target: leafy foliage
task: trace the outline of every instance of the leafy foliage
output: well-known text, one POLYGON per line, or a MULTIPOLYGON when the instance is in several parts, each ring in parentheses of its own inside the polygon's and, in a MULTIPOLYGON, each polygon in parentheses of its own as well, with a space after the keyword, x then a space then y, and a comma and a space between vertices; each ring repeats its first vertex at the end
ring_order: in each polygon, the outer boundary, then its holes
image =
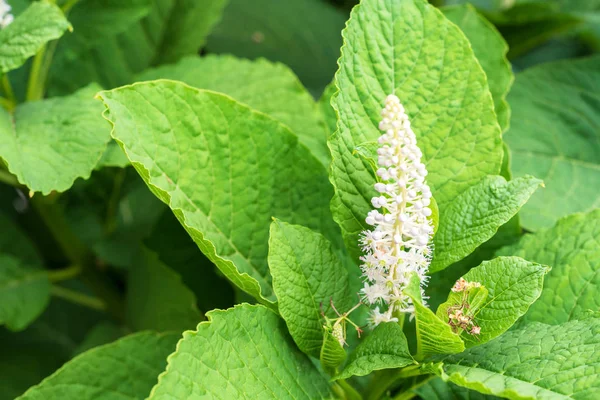
POLYGON ((559 218, 575 212, 589 211, 598 206, 598 188, 600 184, 600 174, 598 154, 599 138, 597 131, 599 104, 596 87, 600 57, 593 57, 585 60, 559 62, 533 68, 518 75, 514 87, 509 96, 514 111, 510 130, 505 135, 512 154, 512 167, 516 177, 530 173, 545 181, 546 189, 538 192, 524 208, 521 216, 523 226, 532 231, 551 227, 559 218), (545 94, 542 98, 536 95, 542 89, 545 94))
POLYGON ((598 1, 478 0, 254 0, 0 0, 0 399, 184 399, 197 398, 398 400, 509 399, 596 399, 600 391, 600 363, 598 159, 598 75, 600 40, 598 1))
POLYGON ((348 274, 332 246, 323 236, 303 227, 276 220, 271 225, 270 229, 268 262, 273 279, 273 288, 278 300, 279 311, 297 345, 304 353, 317 356, 321 353, 324 321, 321 313, 333 314, 329 302, 344 312, 351 308, 354 299, 350 292, 348 274))
POLYGON ((266 268, 268 227, 271 216, 283 218, 291 222, 297 221, 335 237, 335 230, 329 212, 325 193, 329 190, 323 169, 304 147, 298 146, 297 137, 283 125, 234 101, 229 97, 167 81, 156 81, 101 93, 102 98, 109 110, 107 117, 114 125, 113 136, 124 149, 128 157, 155 194, 170 206, 204 253, 241 289, 269 304, 274 300, 270 275, 266 268), (172 121, 164 110, 181 108, 191 110, 184 124, 178 116, 172 121), (155 149, 161 148, 165 151, 149 151, 147 145, 152 142, 155 149), (169 132, 169 136, 157 136, 153 132, 169 132), (232 159, 243 159, 244 163, 231 163, 232 159), (172 149, 173 141, 183 147, 172 149), (194 155, 188 152, 188 148, 195 148, 194 155), (203 178, 199 175, 202 171, 207 175, 203 178), (254 181, 254 189, 247 186, 254 181), (315 190, 320 181, 321 190, 315 190), (219 199, 215 191, 221 192, 219 199))
POLYGON ((0 74, 4 74, 23 65, 26 60, 37 53, 43 45, 52 40, 61 37, 70 25, 59 8, 55 5, 44 1, 33 3, 12 23, 0 31, 0 74))
POLYGON ((437 10, 421 1, 391 2, 380 0, 366 0, 354 9, 343 35, 345 39, 335 83, 339 91, 331 103, 339 116, 336 134, 330 138, 329 144, 333 159, 330 178, 337 193, 331 205, 335 220, 341 225, 347 247, 356 258, 358 233, 365 229, 364 217, 372 207, 369 200, 374 194, 373 185, 375 179, 366 163, 354 154, 355 147, 375 140, 380 134, 377 125, 381 108, 381 99, 394 92, 405 105, 429 171, 428 180, 442 215, 447 205, 462 192, 488 175, 499 173, 502 155, 500 133, 483 73, 464 35, 437 10), (380 32, 371 44, 367 31, 374 29, 380 32), (458 94, 459 102, 447 95, 448 91, 458 94))
POLYGON ((488 394, 492 394, 513 399, 529 398, 534 399, 574 398, 579 399, 587 398, 597 392, 600 382, 596 379, 599 360, 598 347, 600 320, 593 319, 586 321, 576 321, 556 326, 534 323, 521 330, 512 331, 491 342, 468 350, 461 355, 453 356, 446 360, 444 368, 451 382, 488 394))
POLYGON ((262 306, 254 306, 243 304, 225 311, 213 311, 208 314, 209 322, 201 323, 196 331, 184 333, 183 339, 178 343, 177 350, 169 358, 169 362, 165 373, 161 375, 149 398, 154 400, 159 399, 187 398, 201 395, 256 398, 261 397, 277 399, 286 397, 302 399, 329 398, 331 393, 326 380, 311 363, 308 358, 297 349, 287 332, 283 321, 273 312, 262 306), (223 376, 219 371, 228 370, 228 376, 223 376), (182 380, 187 384, 181 385, 182 380))
POLYGON ((548 264, 553 266, 552 271, 548 274, 540 300, 535 303, 525 317, 526 321, 536 321, 552 324, 559 324, 572 320, 579 314, 588 310, 598 310, 598 303, 597 288, 600 283, 598 271, 598 249, 597 245, 600 235, 600 211, 594 211, 587 214, 577 214, 561 219, 552 229, 544 230, 532 235, 526 235, 517 243, 501 250, 498 254, 514 254, 536 262, 548 264))

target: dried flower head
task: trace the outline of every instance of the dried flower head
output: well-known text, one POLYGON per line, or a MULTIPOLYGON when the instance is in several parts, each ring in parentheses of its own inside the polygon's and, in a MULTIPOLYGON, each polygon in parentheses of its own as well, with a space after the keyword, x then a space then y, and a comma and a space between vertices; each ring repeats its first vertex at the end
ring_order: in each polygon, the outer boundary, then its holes
POLYGON ((432 195, 431 191, 425 180, 427 173, 426 167, 421 161, 422 153, 418 146, 407 115, 397 96, 389 95, 386 99, 379 128, 384 132, 379 139, 377 176, 381 179, 374 186, 378 194, 371 199, 374 210, 369 212, 366 222, 374 228, 362 233, 361 244, 365 255, 361 257, 364 282, 364 287, 361 291, 364 301, 374 307, 371 318, 371 324, 376 325, 382 322, 398 320, 392 314, 396 312, 413 312, 414 308, 409 297, 403 293, 411 273, 415 272, 419 275, 422 285, 425 285, 432 252, 430 243, 434 228, 428 218, 432 213, 429 207, 432 195))

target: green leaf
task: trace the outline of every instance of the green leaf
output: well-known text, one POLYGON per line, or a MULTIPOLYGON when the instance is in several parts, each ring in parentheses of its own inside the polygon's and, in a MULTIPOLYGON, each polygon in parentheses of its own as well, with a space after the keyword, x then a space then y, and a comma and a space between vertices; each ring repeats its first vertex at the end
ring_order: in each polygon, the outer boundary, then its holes
POLYGON ((153 192, 171 207, 182 224, 208 258, 236 285, 259 300, 268 304, 275 300, 267 264, 269 225, 273 216, 294 223, 300 223, 320 232, 336 244, 338 233, 327 206, 332 193, 324 169, 320 164, 285 126, 261 113, 252 110, 221 94, 195 89, 183 84, 169 81, 154 81, 100 93, 108 109, 107 117, 114 125, 113 136, 124 149, 132 163, 153 192))
POLYGON ((600 299, 598 295, 598 289, 600 285, 600 248, 598 244, 600 240, 600 209, 586 214, 577 214, 561 219, 553 228, 525 236, 517 243, 501 250, 497 253, 501 255, 513 254, 543 264, 551 265, 552 269, 546 278, 544 287, 539 300, 535 302, 524 318, 527 321, 537 321, 552 324, 558 324, 572 320, 576 315, 587 310, 598 310, 600 306, 600 299))
POLYGON ((199 309, 204 313, 215 308, 226 308, 234 304, 234 289, 227 279, 218 273, 216 266, 207 259, 170 210, 166 210, 154 226, 150 235, 144 242, 147 247, 158 255, 161 262, 181 276, 184 284, 193 292, 196 297, 199 309))
POLYGON ((357 299, 350 293, 348 273, 337 256, 333 247, 324 236, 304 227, 275 220, 270 227, 268 263, 273 280, 273 289, 278 300, 279 312, 286 323, 292 337, 300 349, 307 354, 318 357, 322 348, 324 319, 321 315, 322 311, 334 318, 333 309, 329 306, 330 300, 341 313, 347 312, 357 299))
POLYGON ((352 376, 362 376, 367 375, 374 371, 378 370, 394 368, 399 368, 416 363, 410 354, 406 338, 400 326, 396 322, 380 323, 359 345, 352 353, 349 358, 348 362, 341 373, 334 378, 339 379, 346 379, 352 376))
POLYGON ((63 192, 69 189, 77 177, 87 179, 103 153, 110 138, 110 127, 101 117, 102 107, 92 98, 98 87, 91 85, 70 96, 20 104, 12 114, 0 109, 0 155, 6 162, 10 171, 18 177, 19 181, 33 191, 48 194, 53 191, 63 192))
POLYGON ((188 329, 192 329, 203 319, 197 307, 195 295, 184 285, 179 275, 160 262, 157 255, 149 251, 144 250, 137 262, 133 265, 129 275, 127 298, 127 318, 129 325, 135 330, 152 330, 161 332, 172 331, 180 332, 188 329))
POLYGON ((0 325, 4 324, 10 329, 16 331, 23 329, 39 316, 46 307, 49 301, 50 295, 50 284, 48 280, 48 276, 44 270, 31 266, 12 256, 4 254, 0 254, 0 325))
POLYGON ((89 330, 85 337, 75 350, 73 355, 78 355, 96 347, 110 343, 124 336, 127 332, 127 328, 120 326, 108 321, 99 323, 89 330))
POLYGON ((326 86, 326 87, 318 102, 319 107, 322 115, 328 128, 328 132, 327 136, 334 134, 337 129, 337 117, 334 109, 331 104, 331 100, 334 95, 337 91, 337 86, 333 82, 326 86))
POLYGON ((340 32, 343 28, 347 16, 331 5, 319 0, 299 0, 291 1, 269 0, 229 0, 229 4, 225 9, 222 20, 214 29, 208 40, 206 48, 211 53, 234 54, 240 57, 253 59, 262 57, 288 65, 300 78, 316 97, 331 80, 336 68, 336 63, 342 42, 340 32))
POLYGON ((422 359, 430 355, 460 353, 466 348, 459 335, 453 332, 449 324, 437 317, 435 313, 423 305, 419 276, 413 273, 409 283, 405 290, 405 294, 411 298, 415 309, 414 313, 415 317, 417 344, 417 350, 416 359, 422 359))
POLYGON ((458 27, 446 19, 439 11, 422 0, 412 0, 391 2, 383 0, 364 0, 352 13, 343 35, 344 44, 335 83, 340 90, 331 103, 339 115, 337 133, 328 140, 333 159, 330 177, 337 194, 331 204, 335 219, 342 228, 346 244, 354 258, 358 257, 358 234, 366 228, 364 219, 372 207, 370 200, 376 192, 373 188, 375 178, 364 161, 352 153, 357 145, 376 140, 380 135, 378 124, 386 96, 394 92, 398 95, 408 113, 429 173, 427 179, 443 216, 447 207, 458 195, 490 174, 497 174, 500 170, 502 155, 501 137, 485 75, 474 55, 469 43, 458 27))
POLYGON ((600 389, 600 381, 597 370, 600 363, 600 318, 586 321, 576 321, 556 326, 534 323, 521 330, 510 331, 493 341, 470 349, 461 354, 452 356, 444 361, 444 368, 451 382, 484 393, 514 399, 593 399, 600 389))
POLYGON ((0 400, 13 400, 32 386, 37 384, 54 372, 72 357, 92 327, 100 321, 105 315, 82 306, 53 297, 43 314, 24 330, 16 333, 0 328, 0 367, 0 400))
POLYGON ((465 191, 450 204, 441 216, 438 230, 434 237, 435 254, 430 267, 430 273, 435 273, 462 259, 473 252, 477 247, 493 237, 499 228, 511 219, 527 201, 542 183, 539 179, 529 176, 522 177, 508 182, 501 176, 490 176, 465 191))
POLYGON ((0 214, 0 325, 6 325, 10 330, 19 331, 25 328, 43 312, 50 300, 50 285, 47 274, 42 268, 42 261, 32 243, 16 225, 4 215, 0 214))
POLYGON ((78 2, 68 15, 75 29, 73 34, 66 37, 59 43, 49 77, 49 94, 67 94, 91 82, 97 82, 107 89, 133 82, 136 74, 151 66, 164 62, 173 62, 183 55, 196 54, 205 42, 206 36, 217 21, 225 4, 225 0, 90 0, 78 2))
POLYGON ((169 357, 167 369, 160 377, 149 398, 153 400, 169 399, 170 400, 206 397, 264 399, 310 399, 333 398, 327 380, 318 372, 309 359, 296 348, 283 322, 275 313, 264 307, 242 304, 225 311, 216 310, 206 314, 210 321, 199 324, 196 332, 185 332, 177 347, 177 351, 169 357))
POLYGON ((262 59, 251 61, 226 55, 220 56, 213 56, 203 57, 191 56, 183 59, 177 64, 164 66, 146 71, 137 77, 138 81, 163 78, 181 81, 194 87, 222 92, 255 109, 271 116, 287 125, 296 134, 301 142, 327 167, 331 161, 326 142, 327 134, 324 128, 324 122, 313 99, 290 69, 283 64, 275 63, 262 59))
POLYGON ((440 9, 448 19, 459 26, 471 44, 474 53, 486 74, 489 88, 493 98, 495 111, 502 131, 507 131, 510 118, 510 107, 505 98, 514 80, 511 66, 506 57, 509 48, 502 36, 490 22, 475 10, 473 6, 469 4, 464 5, 444 7, 440 9))
MULTIPOLYGON (((215 25, 219 22, 223 9, 229 0, 171 0, 167 1, 163 0, 163 3, 170 3, 171 7, 160 46, 155 57, 153 64, 168 63, 176 62, 185 55, 197 54, 200 49, 205 45, 207 36, 215 25)), ((154 6, 155 10, 160 7, 154 6)))
POLYGON ((333 336, 331 328, 328 327, 323 330, 323 341, 319 356, 320 361, 323 369, 331 375, 334 375, 336 370, 346 359, 346 352, 343 346, 336 337, 333 336))
MULTIPOLYGON (((481 327, 481 334, 475 337, 464 332, 461 336, 467 348, 484 343, 500 335, 510 328, 528 309, 539 297, 542 291, 545 274, 549 271, 548 267, 524 260, 518 257, 499 257, 489 261, 485 261, 479 266, 470 270, 463 278, 470 282, 479 282, 487 289, 488 293, 485 303, 473 311, 474 322, 481 327)), ((459 294, 450 292, 449 300, 459 294)))
POLYGON ((60 38, 66 30, 72 28, 66 19, 59 7, 47 1, 40 1, 32 4, 9 25, 0 31, 0 76, 23 65, 28 58, 34 55, 49 41, 60 38))
POLYGON ((97 165, 96 164, 96 169, 100 169, 103 167, 113 167, 124 168, 129 166, 129 161, 124 153, 117 143, 111 140, 108 144, 97 165))
POLYGON ((520 214, 523 227, 531 231, 551 227, 559 218, 573 213, 592 210, 600 205, 600 138, 597 127, 600 122, 600 55, 584 59, 554 62, 532 68, 518 75, 514 86, 508 98, 513 110, 511 128, 504 137, 510 148, 512 156, 511 166, 515 176, 531 174, 544 180, 546 189, 535 194, 528 204, 524 206, 520 214))
POLYGON ((110 344, 92 349, 76 357, 38 385, 33 387, 17 399, 22 400, 76 399, 81 400, 113 399, 134 400, 143 399, 148 395, 158 376, 165 366, 167 356, 173 351, 180 334, 160 334, 149 332, 144 332, 126 337, 110 344))

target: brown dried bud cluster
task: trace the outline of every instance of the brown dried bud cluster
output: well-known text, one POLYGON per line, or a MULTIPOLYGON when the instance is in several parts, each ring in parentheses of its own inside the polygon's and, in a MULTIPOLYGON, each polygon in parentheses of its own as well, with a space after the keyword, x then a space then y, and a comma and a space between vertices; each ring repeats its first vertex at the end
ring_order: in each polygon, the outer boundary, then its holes
POLYGON ((461 277, 454 285, 451 290, 456 293, 461 292, 467 291, 473 288, 481 287, 481 284, 478 282, 470 282, 461 277))
POLYGON ((470 305, 468 301, 468 294, 471 289, 481 287, 480 282, 471 282, 467 281, 463 278, 460 278, 454 285, 451 290, 455 293, 463 293, 461 304, 447 308, 448 318, 448 323, 452 328, 454 332, 462 330, 472 335, 479 335, 481 331, 481 327, 475 324, 473 317, 469 312, 470 305))

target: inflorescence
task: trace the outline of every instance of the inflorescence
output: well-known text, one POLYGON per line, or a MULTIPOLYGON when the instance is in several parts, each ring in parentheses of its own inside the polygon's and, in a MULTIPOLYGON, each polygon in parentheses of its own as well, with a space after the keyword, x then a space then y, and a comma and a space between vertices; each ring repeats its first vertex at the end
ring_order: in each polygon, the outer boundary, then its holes
POLYGON ((422 153, 419 148, 408 117, 398 97, 392 94, 387 97, 379 127, 384 133, 379 137, 378 166, 377 174, 380 179, 374 186, 379 195, 372 198, 372 204, 375 209, 369 212, 366 221, 374 229, 363 232, 360 240, 365 255, 361 257, 364 287, 361 291, 363 300, 372 307, 371 321, 373 325, 389 321, 398 321, 397 314, 415 312, 410 298, 403 293, 412 273, 417 273, 420 278, 422 290, 427 281, 426 273, 431 260, 432 250, 430 243, 433 233, 433 226, 428 217, 432 214, 430 207, 432 193, 425 180, 427 169, 421 161, 422 153))
POLYGON ((12 8, 11 7, 5 0, 0 0, 0 29, 2 29, 9 25, 14 20, 14 16, 11 13, 12 8))

